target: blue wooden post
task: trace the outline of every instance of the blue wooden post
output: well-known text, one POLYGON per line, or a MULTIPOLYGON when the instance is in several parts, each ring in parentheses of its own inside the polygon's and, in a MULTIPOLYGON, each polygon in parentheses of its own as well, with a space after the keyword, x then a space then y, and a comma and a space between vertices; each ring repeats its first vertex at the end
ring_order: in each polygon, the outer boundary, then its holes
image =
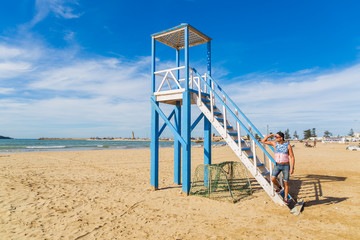
MULTIPOLYGON (((181 184, 181 145, 180 141, 176 138, 174 138, 174 183, 175 183, 179 185, 181 184)), ((175 126, 177 131, 181 136, 181 105, 180 101, 177 101, 176 104, 175 109, 175 113, 174 117, 175 121, 175 126)), ((180 65, 180 56, 178 48, 176 51, 176 66, 179 67, 180 65)), ((177 74, 177 79, 181 78, 180 77, 180 72, 178 69, 177 74)))
MULTIPOLYGON (((204 120, 204 164, 211 164, 211 124, 209 120, 205 117, 204 120)), ((211 47, 210 40, 207 44, 207 73, 210 77, 211 75, 211 47)))
POLYGON ((210 40, 207 44, 207 71, 208 75, 212 76, 211 75, 211 42, 210 40))
MULTIPOLYGON (((180 67, 180 51, 178 48, 176 51, 176 66, 179 67, 180 67)), ((177 70, 177 77, 176 75, 177 79, 180 79, 180 70, 177 70)), ((178 85, 177 88, 179 88, 178 85)))
POLYGON ((183 94, 183 111, 182 132, 182 136, 186 144, 183 148, 183 153, 182 157, 183 161, 183 167, 182 172, 183 180, 182 189, 184 193, 189 194, 190 190, 191 178, 191 133, 190 129, 191 125, 191 104, 189 88, 189 29, 187 25, 184 30, 185 32, 184 36, 185 46, 185 90, 183 94))
MULTIPOLYGON (((156 110, 154 106, 152 104, 151 111, 151 147, 150 145, 151 151, 151 185, 154 191, 158 189, 158 178, 159 160, 158 158, 159 154, 159 114, 156 110)), ((154 75, 155 69, 155 38, 152 38, 152 90, 152 94, 151 99, 152 97, 155 101, 154 91, 155 93, 155 73, 154 75)), ((158 101, 156 104, 159 105, 158 101)))
MULTIPOLYGON (((205 117, 204 118, 204 164, 211 164, 211 143, 212 145, 211 138, 211 124, 209 120, 205 117)), ((207 44, 207 73, 210 77, 211 75, 211 47, 210 40, 207 44)), ((204 168, 204 186, 209 186, 209 173, 210 169, 207 165, 204 168)), ((211 93, 210 89, 208 92, 211 93)), ((207 80, 211 81, 209 78, 207 80)), ((211 82, 210 85, 211 87, 211 82)))
MULTIPOLYGON (((174 183, 178 184, 179 186, 181 183, 181 145, 180 141, 176 138, 174 140, 174 183)), ((179 101, 177 101, 175 108, 175 113, 174 117, 175 121, 175 126, 177 131, 181 136, 181 105, 179 101)))

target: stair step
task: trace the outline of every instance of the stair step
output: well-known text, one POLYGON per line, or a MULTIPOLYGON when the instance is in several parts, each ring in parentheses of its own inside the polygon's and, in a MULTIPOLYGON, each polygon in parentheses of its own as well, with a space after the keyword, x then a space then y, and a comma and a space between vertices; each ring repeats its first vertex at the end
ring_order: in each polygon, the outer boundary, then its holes
POLYGON ((225 119, 217 118, 216 118, 218 121, 223 122, 224 120, 225 119))
MULTIPOLYGON (((228 125, 227 124, 227 129, 233 129, 233 127, 228 125)), ((224 127, 223 123, 221 126, 224 127)))
POLYGON ((247 151, 251 150, 250 147, 246 147, 248 148, 242 148, 242 151, 247 151))
MULTIPOLYGON (((206 96, 204 97, 210 97, 210 94, 202 92, 201 93, 202 97, 206 96)), ((190 89, 189 90, 189 91, 194 93, 197 94, 198 94, 198 90, 190 89)))
MULTIPOLYGON (((211 105, 207 104, 205 104, 206 107, 211 108, 211 105)), ((217 108, 214 104, 213 107, 214 109, 218 109, 217 108)))
POLYGON ((227 133, 231 136, 237 136, 237 135, 236 131, 235 133, 229 133, 231 132, 227 133))
POLYGON ((222 115, 222 113, 220 112, 214 112, 214 115, 222 115))
POLYGON ((269 170, 268 172, 262 173, 260 173, 264 176, 266 176, 270 174, 269 170))
POLYGON ((253 159, 255 157, 251 156, 248 156, 248 158, 253 159))
MULTIPOLYGON (((241 139, 241 143, 244 143, 246 141, 242 140, 241 139)), ((237 143, 240 141, 237 140, 233 140, 237 143)))
POLYGON ((264 164, 262 163, 258 163, 257 166, 258 167, 264 166, 264 164))
POLYGON ((207 99, 202 98, 202 100, 201 98, 202 102, 206 102, 209 103, 210 101, 211 100, 207 99))

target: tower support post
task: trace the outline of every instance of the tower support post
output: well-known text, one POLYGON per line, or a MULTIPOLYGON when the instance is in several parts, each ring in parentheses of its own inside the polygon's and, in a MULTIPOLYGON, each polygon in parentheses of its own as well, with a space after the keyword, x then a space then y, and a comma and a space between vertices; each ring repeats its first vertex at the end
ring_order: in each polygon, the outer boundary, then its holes
POLYGON ((191 177, 191 129, 190 131, 191 123, 191 103, 189 87, 189 30, 186 26, 184 30, 185 32, 184 37, 185 42, 185 46, 184 50, 185 54, 185 90, 183 94, 183 113, 182 118, 183 116, 182 127, 182 136, 185 141, 186 145, 182 149, 183 154, 182 155, 182 162, 183 166, 182 173, 183 178, 182 191, 188 195, 190 191, 191 177))
MULTIPOLYGON (((211 164, 211 124, 209 120, 205 117, 204 118, 204 164, 211 164)), ((210 77, 211 75, 211 42, 210 40, 207 44, 207 73, 210 77)), ((209 92, 210 94, 210 89, 209 92)))
MULTIPOLYGON (((151 111, 151 147, 150 145, 151 153, 151 186, 153 190, 157 190, 158 188, 158 181, 159 159, 159 115, 154 106, 152 104, 151 111)), ((156 43, 154 38, 152 38, 152 65, 151 69, 152 81, 152 94, 151 98, 155 99, 154 93, 155 91, 155 52, 156 43)), ((156 104, 159 105, 158 101, 156 104)))
MULTIPOLYGON (((176 138, 174 138, 174 183, 180 185, 181 183, 181 145, 180 141, 176 138)), ((180 101, 177 101, 175 107, 175 126, 180 136, 181 134, 181 105, 180 101)), ((176 48, 176 67, 180 67, 180 50, 176 48)), ((179 78, 180 80, 180 70, 177 70, 176 76, 178 80, 179 78)))
MULTIPOLYGON (((181 144, 179 140, 175 137, 174 140, 174 183, 180 185, 181 183, 181 144)), ((181 105, 179 101, 176 103, 175 110, 175 126, 177 131, 181 136, 181 105)))

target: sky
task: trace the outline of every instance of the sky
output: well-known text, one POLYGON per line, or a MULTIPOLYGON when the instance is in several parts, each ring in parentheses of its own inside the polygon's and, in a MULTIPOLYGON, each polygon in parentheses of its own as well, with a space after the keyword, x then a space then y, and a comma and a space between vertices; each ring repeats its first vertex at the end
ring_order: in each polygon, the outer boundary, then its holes
MULTIPOLYGON (((212 75, 215 79, 262 133, 266 133, 267 125, 272 132, 290 130, 291 135, 296 131, 301 138, 305 129, 315 128, 319 137, 327 130, 335 135, 347 135, 351 129, 360 133, 360 1, 256 0, 250 1, 178 0, 164 1, 80 0, 18 0, 1 2, 0 13, 0 135, 19 138, 60 137, 130 137, 133 130, 136 137, 150 137, 151 55, 151 34, 185 23, 190 24, 212 38, 212 75)), ((174 65, 174 50, 158 43, 157 68, 174 65)), ((190 64, 202 70, 206 60, 206 45, 190 48, 190 64)), ((201 128, 193 132, 193 136, 202 136, 201 128)), ((165 130, 163 136, 172 136, 170 130, 165 130)), ((194 110, 193 121, 198 113, 194 110)))

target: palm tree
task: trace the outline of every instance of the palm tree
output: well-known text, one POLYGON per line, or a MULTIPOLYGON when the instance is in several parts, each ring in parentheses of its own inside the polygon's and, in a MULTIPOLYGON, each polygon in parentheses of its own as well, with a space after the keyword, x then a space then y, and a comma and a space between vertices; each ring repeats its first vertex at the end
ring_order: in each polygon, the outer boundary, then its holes
POLYGON ((328 137, 332 136, 332 133, 327 130, 324 132, 324 137, 326 138, 330 138, 328 137))

